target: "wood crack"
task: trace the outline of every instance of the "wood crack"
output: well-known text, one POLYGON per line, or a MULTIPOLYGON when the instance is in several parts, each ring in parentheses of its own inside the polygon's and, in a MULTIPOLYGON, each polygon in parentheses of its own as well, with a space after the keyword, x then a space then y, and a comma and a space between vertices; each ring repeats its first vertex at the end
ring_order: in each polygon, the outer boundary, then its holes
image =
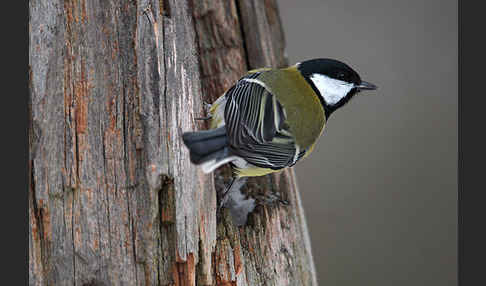
POLYGON ((31 159, 30 180, 31 200, 35 226, 33 228, 32 232, 34 232, 33 240, 39 244, 40 248, 40 258, 41 262, 42 274, 44 277, 47 273, 45 267, 48 262, 46 258, 45 240, 44 233, 44 229, 42 221, 43 221, 43 213, 42 208, 38 206, 36 195, 36 188, 34 172, 35 168, 33 159, 32 161, 31 159))
POLYGON ((241 35, 241 39, 243 46, 244 50, 244 54, 243 56, 246 62, 246 68, 249 69, 250 69, 249 53, 246 41, 245 33, 242 20, 242 16, 239 4, 239 0, 235 0, 236 11, 237 13, 237 18, 239 25, 241 35))
POLYGON ((73 193, 72 202, 71 211, 72 209, 71 224, 71 231, 72 247, 73 253, 72 257, 73 261, 73 282, 74 286, 76 286, 76 252, 75 241, 74 230, 75 226, 74 221, 74 204, 75 200, 74 191, 73 193))

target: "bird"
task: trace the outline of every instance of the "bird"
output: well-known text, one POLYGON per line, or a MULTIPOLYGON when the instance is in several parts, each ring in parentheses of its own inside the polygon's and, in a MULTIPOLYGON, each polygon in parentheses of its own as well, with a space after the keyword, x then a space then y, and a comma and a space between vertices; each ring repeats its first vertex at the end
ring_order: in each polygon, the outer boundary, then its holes
POLYGON ((324 130, 327 122, 334 112, 345 105, 356 95, 364 91, 376 90, 378 86, 362 80, 359 74, 348 65, 341 61, 328 58, 316 58, 299 62, 294 65, 282 68, 263 68, 252 70, 242 77, 212 104, 207 118, 210 122, 208 130, 183 132, 182 137, 185 146, 189 149, 190 161, 194 164, 200 166, 204 173, 210 173, 224 164, 230 164, 233 171, 233 179, 229 187, 230 189, 235 179, 266 175, 270 173, 277 172, 293 166, 311 153, 324 130))

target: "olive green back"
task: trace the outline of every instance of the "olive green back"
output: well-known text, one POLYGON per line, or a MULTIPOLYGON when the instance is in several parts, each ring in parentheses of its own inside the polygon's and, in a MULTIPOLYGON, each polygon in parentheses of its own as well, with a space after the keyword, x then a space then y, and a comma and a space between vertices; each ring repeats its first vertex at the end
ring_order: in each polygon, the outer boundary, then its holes
POLYGON ((265 84, 267 89, 275 96, 285 109, 287 116, 287 122, 296 141, 300 148, 306 149, 313 145, 321 134, 326 123, 326 119, 324 109, 313 89, 306 81, 294 65, 284 69, 272 70, 268 70, 259 75, 257 79, 265 84))

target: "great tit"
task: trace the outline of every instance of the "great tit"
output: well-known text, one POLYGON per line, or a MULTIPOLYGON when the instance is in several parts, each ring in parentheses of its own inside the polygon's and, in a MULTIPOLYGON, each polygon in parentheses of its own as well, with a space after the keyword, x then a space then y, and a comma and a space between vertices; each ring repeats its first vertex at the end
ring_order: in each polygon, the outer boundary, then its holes
POLYGON ((191 162, 202 167, 203 172, 209 173, 224 164, 229 163, 233 168, 236 178, 266 175, 292 166, 311 153, 327 122, 332 113, 347 103, 355 95, 364 90, 376 90, 376 85, 362 81, 358 73, 345 63, 332 59, 319 58, 303 61, 287 68, 277 69, 264 68, 250 71, 213 103, 209 111, 210 130, 183 133, 182 139, 189 150, 191 162))

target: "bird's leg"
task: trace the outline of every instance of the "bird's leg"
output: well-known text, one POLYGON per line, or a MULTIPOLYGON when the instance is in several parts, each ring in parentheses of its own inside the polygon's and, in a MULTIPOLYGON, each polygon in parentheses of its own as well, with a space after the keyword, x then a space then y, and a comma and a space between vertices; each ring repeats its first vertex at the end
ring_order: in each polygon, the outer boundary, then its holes
POLYGON ((231 181, 228 186, 227 186, 223 192, 220 203, 218 207, 218 213, 225 204, 228 198, 228 194, 229 194, 232 187, 235 182, 239 178, 235 177, 232 177, 231 181))

